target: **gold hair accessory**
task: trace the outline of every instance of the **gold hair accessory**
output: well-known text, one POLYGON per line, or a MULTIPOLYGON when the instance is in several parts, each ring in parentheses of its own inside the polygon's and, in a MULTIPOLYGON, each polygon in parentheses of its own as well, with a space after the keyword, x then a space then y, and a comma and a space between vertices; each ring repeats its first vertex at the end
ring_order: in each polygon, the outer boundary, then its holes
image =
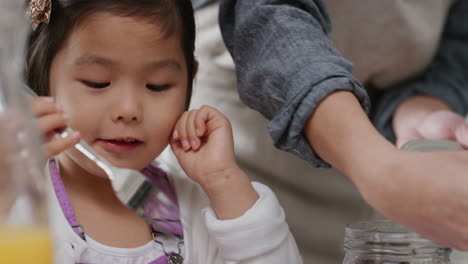
POLYGON ((40 23, 49 23, 50 19, 51 11, 51 7, 52 5, 51 0, 31 0, 28 7, 27 11, 27 15, 28 15, 31 21, 33 30, 35 30, 40 23))

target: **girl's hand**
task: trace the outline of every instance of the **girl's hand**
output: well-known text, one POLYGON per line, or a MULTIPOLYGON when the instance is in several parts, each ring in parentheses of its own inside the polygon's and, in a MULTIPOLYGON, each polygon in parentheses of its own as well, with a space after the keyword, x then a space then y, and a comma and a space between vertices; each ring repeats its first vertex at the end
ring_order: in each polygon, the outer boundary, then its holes
POLYGON ((235 161, 232 131, 229 120, 222 114, 214 108, 208 106, 204 106, 199 109, 185 112, 178 121, 174 129, 171 144, 172 149, 183 169, 191 179, 200 184, 206 193, 216 214, 219 219, 230 219, 238 217, 244 214, 247 210, 253 206, 258 198, 258 195, 252 186, 248 178, 240 169, 235 161))
POLYGON ((171 146, 182 167, 191 179, 203 186, 217 180, 219 175, 231 170, 238 170, 234 155, 233 139, 231 126, 229 120, 221 113, 212 107, 204 106, 199 109, 185 112, 178 121, 174 129, 171 141, 171 146))
POLYGON ((67 126, 68 118, 60 106, 56 105, 52 97, 37 97, 30 99, 30 106, 38 122, 38 127, 43 137, 44 142, 43 146, 43 150, 47 158, 50 158, 75 145, 79 140, 79 133, 75 132, 64 138, 55 135, 59 130, 63 129, 67 126))

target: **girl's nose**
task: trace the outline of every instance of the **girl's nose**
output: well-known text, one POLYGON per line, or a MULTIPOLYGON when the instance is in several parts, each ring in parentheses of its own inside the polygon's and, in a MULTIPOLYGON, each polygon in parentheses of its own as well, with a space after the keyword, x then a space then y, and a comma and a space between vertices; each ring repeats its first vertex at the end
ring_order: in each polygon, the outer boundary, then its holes
POLYGON ((128 123, 129 122, 135 123, 139 123, 143 121, 143 109, 142 102, 138 95, 134 94, 120 94, 120 100, 116 100, 114 104, 114 109, 112 115, 113 121, 120 121, 128 123))

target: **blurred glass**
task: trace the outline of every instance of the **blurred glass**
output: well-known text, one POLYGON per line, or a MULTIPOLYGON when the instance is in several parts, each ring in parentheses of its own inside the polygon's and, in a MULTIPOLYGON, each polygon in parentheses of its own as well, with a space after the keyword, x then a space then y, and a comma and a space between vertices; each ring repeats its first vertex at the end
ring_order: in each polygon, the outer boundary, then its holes
POLYGON ((40 138, 27 103, 21 91, 24 65, 24 50, 27 34, 30 27, 25 14, 24 1, 16 0, 0 0, 0 263, 17 264, 33 263, 48 264, 52 263, 52 248, 48 225, 47 197, 46 192, 46 181, 44 170, 45 161, 40 150, 40 138))
POLYGON ((353 224, 347 226, 345 232, 345 242, 344 240, 346 255, 343 264, 451 264, 450 255, 451 249, 443 247, 431 241, 426 239, 411 231, 389 220, 375 220, 373 221, 364 221, 353 224))

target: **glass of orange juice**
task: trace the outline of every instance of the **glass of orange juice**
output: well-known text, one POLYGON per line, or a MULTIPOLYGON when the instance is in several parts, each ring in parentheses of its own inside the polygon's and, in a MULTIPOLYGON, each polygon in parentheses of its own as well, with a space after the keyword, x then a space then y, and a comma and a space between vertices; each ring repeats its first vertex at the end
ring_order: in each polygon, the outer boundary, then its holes
POLYGON ((53 263, 51 238, 48 225, 48 218, 46 188, 47 181, 44 172, 45 163, 40 148, 40 138, 27 103, 21 92, 23 80, 22 75, 24 68, 24 48, 26 44, 26 39, 30 26, 26 19, 24 1, 12 0, 0 0, 0 264, 49 264, 53 263))

